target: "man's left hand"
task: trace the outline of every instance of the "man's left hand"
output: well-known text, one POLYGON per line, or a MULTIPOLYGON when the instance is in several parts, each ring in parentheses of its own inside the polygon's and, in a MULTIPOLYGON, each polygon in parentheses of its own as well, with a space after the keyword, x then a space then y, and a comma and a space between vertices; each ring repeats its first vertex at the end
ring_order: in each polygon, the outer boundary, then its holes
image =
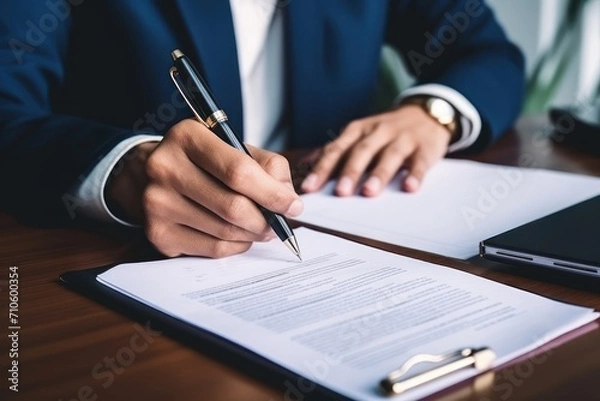
POLYGON ((377 196, 402 167, 408 170, 402 182, 402 189, 408 192, 414 192, 418 190, 426 173, 434 164, 445 156, 451 139, 450 131, 436 121, 417 105, 404 105, 394 110, 351 122, 343 131, 339 137, 324 147, 322 155, 311 172, 303 182, 301 187, 304 192, 314 192, 321 188, 335 171, 339 171, 335 192, 339 196, 349 196, 355 194, 357 190, 364 196, 377 196), (366 179, 359 189, 357 186, 364 174, 366 179))

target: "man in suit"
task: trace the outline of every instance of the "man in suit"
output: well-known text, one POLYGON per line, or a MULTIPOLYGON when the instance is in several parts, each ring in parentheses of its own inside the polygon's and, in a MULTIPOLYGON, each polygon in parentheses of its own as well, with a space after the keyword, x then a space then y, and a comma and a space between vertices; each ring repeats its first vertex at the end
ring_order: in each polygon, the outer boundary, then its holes
POLYGON ((510 126, 520 110, 523 87, 523 62, 519 51, 506 38, 489 8, 479 0, 442 0, 431 2, 404 0, 377 1, 363 0, 184 0, 165 1, 105 0, 23 0, 0 5, 0 170, 4 208, 30 220, 82 218, 144 225, 150 241, 168 257, 183 254, 217 257, 243 251, 254 242, 274 237, 255 204, 292 217, 302 212, 302 203, 292 188, 288 163, 270 150, 324 146, 322 155, 301 187, 308 192, 318 190, 337 169, 336 194, 376 196, 401 167, 409 169, 402 189, 416 192, 428 168, 450 151, 483 148, 510 126), (190 112, 168 78, 172 49, 181 48, 199 68, 236 130, 250 146, 254 160, 226 145, 201 124, 190 119, 190 112), (418 80, 417 85, 402 93, 385 113, 369 115, 384 41, 399 51, 418 80), (363 175, 366 179, 359 189, 357 184, 363 175))

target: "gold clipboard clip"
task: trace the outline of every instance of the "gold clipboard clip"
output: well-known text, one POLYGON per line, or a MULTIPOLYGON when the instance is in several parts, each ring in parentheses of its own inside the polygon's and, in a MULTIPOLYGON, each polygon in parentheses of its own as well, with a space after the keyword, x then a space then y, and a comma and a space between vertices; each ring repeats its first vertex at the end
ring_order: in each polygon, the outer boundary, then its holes
POLYGON ((466 367, 473 367, 481 372, 490 369, 496 357, 495 353, 488 348, 481 348, 477 349, 469 348, 465 348, 460 350, 444 354, 419 354, 412 357, 405 362, 399 369, 392 372, 380 382, 381 389, 388 395, 398 395, 416 387, 455 372, 466 367), (428 362, 433 363, 439 363, 448 361, 448 362, 419 374, 406 378, 405 377, 414 366, 420 363, 428 362))

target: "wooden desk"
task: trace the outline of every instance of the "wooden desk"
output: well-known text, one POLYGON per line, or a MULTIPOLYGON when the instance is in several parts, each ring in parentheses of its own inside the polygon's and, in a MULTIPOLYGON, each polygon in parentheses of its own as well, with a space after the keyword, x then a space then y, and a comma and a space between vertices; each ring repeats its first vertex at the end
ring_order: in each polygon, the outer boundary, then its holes
MULTIPOLYGON (((250 400, 265 401, 286 399, 285 394, 175 341, 165 335, 149 336, 139 344, 127 367, 116 366, 112 374, 107 367, 112 358, 125 355, 133 338, 139 341, 139 326, 131 320, 97 303, 70 291, 57 282, 57 277, 64 271, 133 260, 143 256, 148 249, 141 238, 115 239, 105 234, 69 229, 39 229, 23 226, 9 216, 0 214, 0 282, 1 316, 0 343, 2 367, 0 371, 2 399, 35 400, 250 400), (7 368, 9 343, 7 316, 9 266, 18 266, 19 282, 19 395, 9 398, 7 368)), ((600 398, 600 329, 593 329, 542 354, 501 369, 495 373, 492 384, 480 389, 472 382, 462 384, 432 398, 447 400, 502 400, 561 399, 584 400, 600 398)), ((529 118, 520 121, 515 130, 475 160, 505 164, 548 168, 600 176, 600 159, 552 144, 547 137, 551 126, 543 119, 529 118)), ((461 262, 365 240, 369 244, 451 266, 553 298, 600 309, 600 290, 587 280, 578 282, 558 275, 540 281, 533 273, 502 265, 477 261, 461 262)), ((292 395, 289 400, 307 399, 292 395)))

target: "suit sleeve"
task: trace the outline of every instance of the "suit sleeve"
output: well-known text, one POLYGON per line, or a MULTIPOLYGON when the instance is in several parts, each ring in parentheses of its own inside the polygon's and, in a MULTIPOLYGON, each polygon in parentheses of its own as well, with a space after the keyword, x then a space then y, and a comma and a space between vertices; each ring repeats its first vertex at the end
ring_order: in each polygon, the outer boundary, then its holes
POLYGON ((520 50, 508 40, 492 11, 482 0, 439 0, 433 1, 398 0, 391 1, 385 40, 399 51, 410 71, 416 76, 418 84, 441 84, 456 90, 468 99, 476 108, 482 119, 482 130, 472 149, 483 148, 511 127, 521 110, 524 92, 524 61, 520 50))
POLYGON ((135 134, 131 131, 98 123, 84 118, 57 113, 53 106, 60 97, 65 74, 64 59, 68 48, 72 14, 70 8, 51 9, 48 2, 32 0, 22 0, 13 2, 5 2, 0 8, 0 183, 2 187, 1 207, 26 221, 45 222, 69 221, 78 216, 73 213, 73 196, 67 191, 89 173, 97 162, 119 142, 135 134))

